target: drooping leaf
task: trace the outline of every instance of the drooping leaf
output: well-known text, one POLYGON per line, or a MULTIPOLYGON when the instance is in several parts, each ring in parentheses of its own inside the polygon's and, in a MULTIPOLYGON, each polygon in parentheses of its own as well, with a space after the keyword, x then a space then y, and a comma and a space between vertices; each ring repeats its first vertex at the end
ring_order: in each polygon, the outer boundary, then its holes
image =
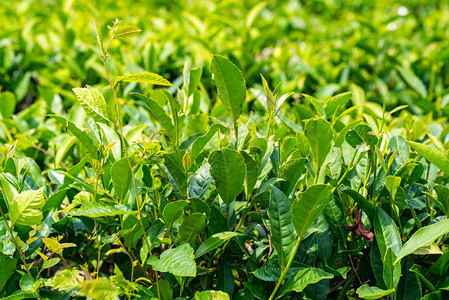
POLYGON ((246 95, 246 86, 242 75, 239 69, 225 57, 218 55, 214 55, 211 64, 211 69, 214 77, 213 79, 218 91, 218 95, 224 106, 230 115, 233 123, 236 123, 240 115, 242 106, 245 101, 246 95))
POLYGON ((194 259, 193 249, 187 244, 183 244, 183 245, 163 251, 159 258, 152 256, 148 259, 148 263, 152 266, 154 270, 162 272, 168 272, 176 276, 187 277, 196 277, 196 265, 194 259))
POLYGON ((25 191, 17 195, 12 199, 8 199, 9 215, 10 219, 13 224, 16 224, 28 226, 37 225, 41 223, 43 216, 41 209, 45 204, 45 200, 43 190, 42 188, 38 190, 31 190, 25 191))
POLYGON ((94 88, 89 89, 87 88, 73 88, 76 98, 79 102, 88 115, 98 122, 102 122, 107 124, 109 122, 115 121, 113 112, 111 112, 109 107, 105 100, 103 94, 98 90, 94 88))
POLYGON ((436 166, 438 168, 444 172, 449 175, 449 160, 445 155, 444 153, 440 151, 433 147, 424 144, 411 141, 407 141, 405 142, 426 159, 436 166))
POLYGON ((413 234, 407 242, 403 246, 396 259, 395 264, 399 262, 402 258, 412 253, 419 248, 427 246, 434 242, 437 239, 449 231, 449 219, 447 219, 421 228, 413 234))
POLYGON ((237 151, 228 148, 224 148, 221 150, 217 150, 211 153, 209 157, 209 163, 211 166, 211 174, 216 181, 217 190, 220 196, 227 206, 240 194, 243 189, 243 185, 245 178, 245 166, 241 154, 237 151))
POLYGON ((113 78, 113 82, 117 83, 120 82, 135 82, 149 84, 165 86, 173 86, 170 82, 161 76, 157 74, 148 72, 143 72, 145 73, 138 73, 122 76, 117 76, 113 78))
POLYGON ((276 187, 272 186, 271 192, 270 205, 268 211, 268 215, 270 220, 271 242, 278 255, 279 263, 283 269, 286 266, 287 262, 292 254, 296 241, 296 237, 293 233, 294 229, 292 222, 292 205, 286 196, 276 187))
POLYGON ((332 130, 330 125, 325 119, 320 118, 318 119, 312 119, 307 122, 305 126, 305 134, 309 142, 311 150, 313 160, 316 168, 320 169, 324 162, 329 152, 331 147, 332 137, 332 130))
POLYGON ((183 196, 187 194, 187 175, 184 169, 182 158, 184 151, 179 152, 173 152, 167 153, 163 155, 164 159, 164 164, 176 186, 179 191, 179 193, 183 196))
POLYGON ((396 290, 392 289, 384 290, 377 287, 372 287, 366 284, 363 285, 357 289, 357 294, 358 294, 360 298, 370 300, 379 299, 388 295, 389 295, 395 291, 396 290))
POLYGON ((132 172, 129 166, 128 159, 126 158, 122 158, 117 161, 113 164, 110 172, 116 194, 122 203, 126 195, 129 191, 132 183, 132 172))
POLYGON ((117 39, 125 39, 133 36, 142 31, 141 30, 141 29, 135 26, 131 25, 125 25, 117 28, 114 32, 114 38, 117 39))
POLYGON ((357 146, 363 143, 367 144, 374 152, 374 146, 377 144, 378 138, 370 132, 372 132, 372 128, 367 125, 363 124, 359 124, 353 129, 349 131, 346 135, 346 140, 353 148, 357 148, 357 146))
POLYGON ((202 243, 198 248, 195 253, 195 258, 198 258, 207 253, 217 248, 227 241, 228 240, 235 236, 240 235, 238 234, 239 233, 226 231, 224 232, 217 233, 211 236, 202 243))
POLYGON ((292 212, 292 222, 296 232, 299 238, 302 238, 307 230, 310 226, 321 213, 324 209, 331 199, 331 186, 326 184, 320 184, 311 186, 305 191, 299 194, 293 203, 292 212))

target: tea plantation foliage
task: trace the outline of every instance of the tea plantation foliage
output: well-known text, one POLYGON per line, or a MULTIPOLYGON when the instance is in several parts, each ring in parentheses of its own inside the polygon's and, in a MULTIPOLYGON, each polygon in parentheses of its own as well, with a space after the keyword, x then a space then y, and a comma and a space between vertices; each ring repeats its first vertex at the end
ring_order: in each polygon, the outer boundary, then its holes
POLYGON ((0 7, 1 24, 0 35, 0 296, 6 299, 346 299, 447 299, 449 287, 449 219, 449 149, 449 80, 449 5, 444 1, 349 1, 329 0, 293 1, 100 1, 3 1, 0 7))

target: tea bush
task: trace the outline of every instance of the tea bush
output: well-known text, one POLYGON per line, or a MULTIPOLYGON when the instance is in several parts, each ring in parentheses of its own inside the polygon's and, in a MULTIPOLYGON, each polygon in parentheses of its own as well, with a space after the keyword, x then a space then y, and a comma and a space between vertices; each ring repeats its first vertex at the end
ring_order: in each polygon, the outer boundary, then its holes
POLYGON ((2 69, 0 103, 0 213, 0 295, 6 299, 262 299, 445 299, 449 285, 448 261, 449 159, 447 155, 447 54, 443 37, 449 26, 441 17, 449 8, 436 0, 425 7, 413 1, 376 20, 362 20, 379 15, 382 9, 355 0, 345 9, 338 1, 282 2, 275 8, 269 2, 246 6, 231 2, 152 3, 131 5, 107 1, 95 8, 86 1, 50 1, 41 7, 30 0, 19 4, 11 2, 0 8, 8 18, 30 14, 36 18, 8 27, 0 48, 2 69), (89 17, 109 5, 136 15, 157 6, 153 32, 145 30, 144 21, 129 17, 125 25, 118 18, 105 29, 97 25, 96 40, 88 33, 87 18, 70 12, 85 12, 89 17), (195 25, 175 32, 170 30, 187 21, 195 25), (211 10, 210 19, 200 17, 211 10), (330 38, 325 44, 317 38, 330 38), (343 15, 336 18, 339 6, 343 15))

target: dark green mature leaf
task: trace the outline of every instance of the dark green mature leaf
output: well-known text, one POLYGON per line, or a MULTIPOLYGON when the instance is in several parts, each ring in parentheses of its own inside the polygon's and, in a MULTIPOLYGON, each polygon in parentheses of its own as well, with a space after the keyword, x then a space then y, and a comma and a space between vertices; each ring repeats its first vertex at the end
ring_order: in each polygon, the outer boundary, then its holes
POLYGON ((320 118, 318 119, 312 119, 307 122, 305 126, 305 134, 309 142, 311 149, 312 157, 314 161, 316 168, 320 168, 324 162, 330 150, 332 141, 332 130, 330 125, 325 119, 320 118))
POLYGON ((402 244, 401 238, 399 232, 395 223, 391 218, 379 205, 376 209, 374 224, 374 231, 376 239, 381 255, 381 257, 385 257, 387 250, 387 248, 391 248, 397 256, 401 250, 402 244))
POLYGON ((187 175, 184 168, 182 161, 182 157, 184 152, 179 153, 177 152, 172 152, 163 155, 164 159, 164 164, 171 176, 176 186, 179 190, 180 194, 183 196, 187 195, 187 175))
POLYGON ((183 223, 181 225, 180 230, 179 228, 180 241, 184 241, 190 244, 190 243, 194 243, 197 236, 204 228, 206 225, 206 215, 201 213, 194 213, 184 219, 183 223))
POLYGON ((152 266, 154 270, 162 272, 168 272, 176 276, 187 277, 196 277, 196 264, 195 264, 193 248, 187 244, 183 244, 183 245, 173 248, 166 250, 161 254, 159 258, 152 256, 148 259, 148 263, 152 266))
POLYGON ((292 277, 288 278, 285 283, 281 288, 276 298, 277 300, 283 296, 287 293, 292 291, 299 292, 305 289, 308 285, 316 283, 324 279, 330 279, 334 277, 333 275, 322 270, 321 269, 309 267, 302 270, 298 272, 292 277))
POLYGON ((193 161, 196 159, 196 158, 201 152, 206 145, 215 134, 218 130, 222 133, 227 134, 230 132, 230 129, 222 124, 216 123, 211 126, 206 134, 197 138, 193 143, 191 147, 191 150, 190 155, 193 161))
POLYGON ((161 76, 157 74, 148 72, 143 72, 145 73, 138 73, 122 76, 117 76, 113 78, 113 82, 117 83, 120 82, 135 82, 149 84, 165 86, 173 86, 170 82, 161 76))
POLYGON ((111 112, 109 107, 105 100, 103 94, 98 90, 94 88, 89 89, 85 88, 73 88, 76 98, 79 102, 88 115, 98 122, 108 123, 109 122, 115 121, 113 112, 111 112))
POLYGON ((141 29, 135 26, 131 25, 123 25, 125 26, 118 27, 114 32, 114 38, 117 39, 125 39, 135 35, 140 32, 141 32, 141 29))
POLYGON ((108 203, 100 202, 95 202, 91 203, 84 204, 79 208, 68 211, 68 214, 74 216, 84 216, 93 218, 97 218, 101 217, 121 215, 128 214, 133 214, 132 210, 126 205, 120 205, 108 203))
POLYGON ((17 260, 9 257, 0 252, 0 267, 1 265, 0 272, 0 290, 1 292, 3 288, 8 280, 11 276, 15 269, 17 264, 17 260))
POLYGON ((434 242, 437 239, 449 231, 449 219, 447 219, 421 228, 413 234, 409 240, 405 243, 400 251, 396 260, 395 264, 399 262, 402 258, 412 253, 419 248, 427 246, 434 242))
POLYGON ((42 187, 41 189, 37 190, 31 190, 25 191, 17 195, 12 199, 7 200, 9 210, 9 214, 10 220, 12 224, 16 224, 28 226, 36 225, 40 224, 43 218, 43 214, 41 209, 45 204, 45 199, 42 187))
POLYGON ((307 230, 310 226, 321 213, 324 209, 331 199, 331 193, 332 189, 330 185, 324 184, 320 184, 311 186, 305 191, 299 194, 293 203, 292 212, 292 222, 296 232, 299 238, 302 238, 307 230))
POLYGON ((132 182, 132 171, 129 166, 128 160, 127 158, 123 158, 113 163, 111 170, 111 176, 114 186, 116 194, 122 203, 126 195, 130 189, 132 182))
POLYGON ((280 172, 280 178, 286 180, 279 183, 280 188, 286 195, 290 195, 293 191, 297 185, 300 178, 304 171, 305 167, 306 159, 290 159, 281 167, 280 172))
POLYGON ((217 190, 220 196, 227 206, 240 194, 243 189, 243 185, 245 178, 245 166, 241 154, 237 151, 228 148, 224 148, 221 150, 217 150, 211 153, 209 157, 209 163, 211 166, 211 174, 216 181, 217 190))
POLYGON ((293 233, 294 229, 292 222, 292 217, 291 213, 292 209, 292 205, 286 196, 276 187, 272 186, 271 192, 270 205, 268 210, 268 214, 270 221, 271 240, 273 248, 275 249, 278 255, 279 264, 284 268, 292 254, 296 241, 296 237, 293 233))
POLYGON ((207 253, 217 248, 227 241, 228 240, 235 236, 239 235, 239 233, 226 231, 224 232, 217 233, 211 236, 202 243, 198 248, 195 253, 195 258, 198 258, 207 253))
POLYGON ((74 135, 81 143, 94 158, 98 158, 97 147, 91 137, 86 133, 78 128, 76 125, 62 117, 55 115, 50 114, 49 117, 51 117, 55 119, 74 135))
POLYGON ((358 294, 360 298, 370 300, 379 299, 388 295, 389 295, 395 291, 396 290, 392 289, 384 290, 377 287, 372 287, 366 284, 361 286, 361 287, 357 289, 357 294, 358 294))
POLYGON ((377 143, 378 139, 376 136, 371 133, 372 132, 372 128, 367 125, 363 124, 359 124, 353 129, 349 131, 346 135, 346 140, 353 148, 357 148, 357 146, 363 143, 364 143, 369 146, 374 152, 374 147, 377 143))
POLYGON ((411 141, 407 141, 405 142, 426 159, 436 166, 438 168, 444 172, 449 175, 449 160, 445 155, 444 153, 440 151, 433 147, 423 144, 411 141))
POLYGON ((211 71, 212 69, 214 83, 217 87, 218 91, 218 95, 227 111, 231 116, 233 123, 236 123, 239 118, 242 106, 245 101, 246 95, 246 86, 242 75, 239 69, 225 57, 218 55, 214 55, 211 64, 211 71))
POLYGON ((364 197, 357 192, 351 189, 346 189, 342 191, 342 192, 348 195, 356 201, 359 206, 367 215, 370 221, 374 221, 375 210, 371 203, 364 197))
POLYGON ((437 195, 437 198, 435 199, 437 202, 439 208, 446 214, 449 212, 449 188, 445 186, 439 185, 437 185, 433 187, 437 195))

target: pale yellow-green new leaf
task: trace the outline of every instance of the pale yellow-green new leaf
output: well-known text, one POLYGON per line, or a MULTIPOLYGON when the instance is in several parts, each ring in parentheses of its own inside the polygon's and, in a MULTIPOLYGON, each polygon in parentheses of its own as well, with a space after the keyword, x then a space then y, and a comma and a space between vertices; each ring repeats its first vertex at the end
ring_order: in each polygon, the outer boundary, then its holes
POLYGON ((104 97, 102 93, 98 89, 92 88, 90 89, 77 87, 79 88, 73 88, 76 98, 79 102, 88 115, 98 122, 106 123, 114 121, 116 117, 106 102, 104 97))
POLYGON ((31 190, 25 191, 17 195, 11 200, 8 201, 9 211, 9 215, 10 219, 13 224, 26 225, 32 226, 33 225, 37 225, 41 223, 43 218, 42 210, 40 210, 45 204, 45 200, 43 190, 42 188, 38 190, 31 190))
POLYGON ((126 25, 118 28, 114 31, 114 38, 117 39, 125 39, 135 35, 140 32, 141 32, 141 29, 135 26, 130 25, 126 25))
POLYGON ((170 82, 161 76, 157 74, 148 72, 143 72, 145 73, 138 73, 122 76, 117 76, 113 78, 114 83, 123 82, 134 82, 150 84, 156 85, 167 86, 173 86, 170 82))

